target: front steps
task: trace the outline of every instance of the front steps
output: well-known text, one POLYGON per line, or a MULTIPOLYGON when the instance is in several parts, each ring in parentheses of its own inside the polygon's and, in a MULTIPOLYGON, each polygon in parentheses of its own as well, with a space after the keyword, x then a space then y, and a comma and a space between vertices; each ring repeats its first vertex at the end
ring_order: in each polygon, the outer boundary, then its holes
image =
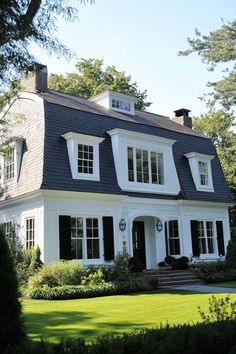
POLYGON ((142 276, 143 276, 147 279, 152 282, 153 285, 157 288, 173 288, 177 286, 184 285, 202 284, 203 282, 197 275, 194 271, 188 270, 180 270, 165 269, 161 270, 146 270, 142 272, 142 276))

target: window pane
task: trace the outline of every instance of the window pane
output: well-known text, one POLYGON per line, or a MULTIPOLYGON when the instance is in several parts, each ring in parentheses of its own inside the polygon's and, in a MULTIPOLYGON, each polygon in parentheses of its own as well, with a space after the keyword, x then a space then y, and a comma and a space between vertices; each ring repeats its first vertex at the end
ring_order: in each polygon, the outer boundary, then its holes
POLYGON ((164 184, 164 169, 163 158, 163 154, 159 153, 158 154, 158 184, 164 184))
POLYGON ((27 249, 31 248, 35 246, 35 219, 33 218, 28 218, 26 219, 25 220, 25 235, 26 249, 27 249))
POLYGON ((79 173, 92 174, 93 174, 93 146, 88 145, 78 144, 78 158, 77 162, 78 170, 79 173))
POLYGON ((97 239, 87 239, 87 257, 88 259, 92 259, 99 258, 99 240, 97 239))
POLYGON ((82 244, 83 240, 81 239, 72 239, 71 242, 71 251, 72 259, 82 259, 83 257, 82 244))
POLYGON ((134 169, 133 152, 133 148, 128 147, 128 175, 128 180, 130 181, 134 181, 134 169))

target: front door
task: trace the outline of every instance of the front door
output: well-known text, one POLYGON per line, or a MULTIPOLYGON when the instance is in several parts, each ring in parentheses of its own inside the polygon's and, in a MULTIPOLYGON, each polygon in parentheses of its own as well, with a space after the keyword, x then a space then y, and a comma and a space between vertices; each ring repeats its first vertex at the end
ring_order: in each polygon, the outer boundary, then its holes
POLYGON ((146 269, 146 259, 145 242, 144 223, 143 221, 134 221, 133 224, 133 255, 134 257, 138 257, 143 265, 143 268, 146 269))

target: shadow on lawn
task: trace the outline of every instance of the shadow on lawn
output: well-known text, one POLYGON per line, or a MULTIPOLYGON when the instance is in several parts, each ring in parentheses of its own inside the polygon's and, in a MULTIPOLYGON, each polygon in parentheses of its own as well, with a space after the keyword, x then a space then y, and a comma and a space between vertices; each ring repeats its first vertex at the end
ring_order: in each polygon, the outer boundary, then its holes
POLYGON ((52 342, 58 342, 63 339, 83 337, 87 337, 88 341, 92 341, 97 337, 111 332, 114 333, 121 333, 130 330, 132 331, 138 329, 147 327, 149 323, 134 323, 128 320, 126 322, 122 321, 121 323, 107 322, 94 322, 93 320, 97 318, 97 314, 95 312, 93 316, 88 315, 83 312, 71 312, 67 311, 63 314, 56 311, 47 312, 45 313, 30 314, 28 313, 24 314, 24 318, 28 334, 32 340, 39 340, 41 339, 52 342), (83 327, 83 322, 86 322, 86 327, 83 327))

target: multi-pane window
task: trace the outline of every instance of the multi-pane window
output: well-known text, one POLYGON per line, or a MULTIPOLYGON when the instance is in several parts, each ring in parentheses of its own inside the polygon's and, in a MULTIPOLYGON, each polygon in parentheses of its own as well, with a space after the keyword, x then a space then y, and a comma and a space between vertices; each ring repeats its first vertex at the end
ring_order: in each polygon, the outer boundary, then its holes
POLYGON ((112 99, 112 108, 116 108, 117 109, 126 111, 130 112, 131 111, 131 107, 130 102, 120 100, 116 99, 112 99))
POLYGON ((26 249, 29 249, 34 247, 35 245, 35 218, 26 218, 25 221, 25 235, 26 249))
POLYGON ((210 254, 214 253, 214 235, 213 222, 211 221, 198 221, 198 234, 199 244, 200 254, 210 254))
POLYGON ((100 248, 99 241, 100 243, 99 235, 98 218, 85 218, 77 217, 75 218, 71 218, 71 240, 72 258, 81 259, 96 259, 100 258, 100 248))
POLYGON ((84 236, 83 223, 83 218, 78 218, 71 218, 71 244, 72 258, 75 259, 82 259, 83 257, 83 240, 84 236))
POLYGON ((10 237, 12 235, 13 229, 13 225, 11 221, 7 222, 1 224, 1 228, 2 228, 4 232, 6 237, 10 237))
POLYGON ((199 161, 198 160, 199 173, 200 181, 200 185, 205 186, 207 186, 209 183, 208 170, 208 166, 207 162, 199 161))
POLYGON ((13 179, 14 179, 15 175, 15 171, 14 166, 15 162, 14 161, 14 148, 8 147, 4 153, 4 179, 5 181, 9 181, 13 179))
POLYGON ((167 227, 168 242, 168 246, 169 254, 172 255, 179 255, 180 253, 180 242, 179 235, 178 220, 169 220, 167 223, 166 227, 167 227))
POLYGON ((78 144, 78 173, 91 174, 93 174, 93 167, 94 155, 93 146, 90 145, 78 144))
POLYGON ((163 154, 153 151, 141 149, 130 147, 127 148, 128 164, 128 180, 131 182, 145 183, 158 184, 164 184, 164 173, 163 154))

